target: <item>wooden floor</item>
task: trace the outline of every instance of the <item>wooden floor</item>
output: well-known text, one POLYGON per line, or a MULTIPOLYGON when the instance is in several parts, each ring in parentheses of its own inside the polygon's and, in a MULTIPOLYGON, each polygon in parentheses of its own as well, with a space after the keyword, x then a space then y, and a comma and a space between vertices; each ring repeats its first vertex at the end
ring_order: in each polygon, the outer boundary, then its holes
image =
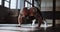
POLYGON ((33 26, 29 25, 31 24, 22 25, 22 27, 16 27, 19 25, 15 24, 0 24, 0 32, 60 32, 60 25, 56 25, 56 27, 52 27, 50 24, 45 27, 44 25, 41 25, 41 29, 36 28, 37 25, 36 24, 33 26))

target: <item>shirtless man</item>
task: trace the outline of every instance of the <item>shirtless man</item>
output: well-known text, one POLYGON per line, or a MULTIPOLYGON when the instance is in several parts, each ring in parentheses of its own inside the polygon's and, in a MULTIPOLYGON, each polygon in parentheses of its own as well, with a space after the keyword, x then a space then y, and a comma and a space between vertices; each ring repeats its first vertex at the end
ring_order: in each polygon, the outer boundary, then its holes
POLYGON ((30 9, 24 8, 21 10, 19 15, 18 20, 19 25, 21 25, 22 22, 27 21, 27 20, 32 22, 32 20, 36 19, 38 22, 38 27, 40 27, 40 26, 43 21, 42 16, 40 10, 36 7, 31 7, 30 9), (24 21, 22 18, 24 18, 25 17, 24 21), (25 19, 26 19, 26 20, 25 21, 25 19))

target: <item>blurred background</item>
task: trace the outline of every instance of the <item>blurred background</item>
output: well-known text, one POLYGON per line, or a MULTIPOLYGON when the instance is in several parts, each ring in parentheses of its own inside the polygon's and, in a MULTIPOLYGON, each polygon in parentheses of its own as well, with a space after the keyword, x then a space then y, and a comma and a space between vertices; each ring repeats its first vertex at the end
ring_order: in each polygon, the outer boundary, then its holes
POLYGON ((35 7, 38 7, 42 13, 43 17, 45 18, 48 24, 52 24, 54 20, 56 22, 56 24, 60 24, 60 4, 59 4, 60 3, 60 0, 56 0, 56 2, 55 2, 55 6, 53 5, 53 0, 0 0, 0 24, 18 24, 18 14, 19 14, 19 12, 21 10, 21 8, 28 7, 29 9, 30 7, 34 7, 35 6, 35 7), (53 8, 53 7, 55 7, 53 8), (53 14, 53 13, 55 13, 53 14), (54 8, 55 8, 55 9, 54 8), (54 11, 54 12, 53 12, 54 11))

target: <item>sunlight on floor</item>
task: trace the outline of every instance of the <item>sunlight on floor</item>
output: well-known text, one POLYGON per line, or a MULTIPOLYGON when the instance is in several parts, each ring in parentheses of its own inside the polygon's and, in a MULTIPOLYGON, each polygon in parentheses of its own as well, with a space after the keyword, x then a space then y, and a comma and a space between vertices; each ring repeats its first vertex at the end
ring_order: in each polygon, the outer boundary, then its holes
MULTIPOLYGON (((0 30, 9 30, 18 31, 22 30, 25 31, 37 30, 39 29, 35 28, 36 26, 37 28, 37 24, 36 24, 33 26, 30 25, 32 24, 24 24, 20 25, 23 27, 15 27, 19 25, 17 24, 0 24, 1 28, 0 26, 0 30), (2 25, 2 26, 1 27, 1 25, 2 25), (5 26, 4 27, 4 25, 5 25, 5 26)), ((45 26, 43 23, 41 26, 42 27, 46 30, 47 27, 51 27, 52 25, 53 24, 49 24, 45 26)))

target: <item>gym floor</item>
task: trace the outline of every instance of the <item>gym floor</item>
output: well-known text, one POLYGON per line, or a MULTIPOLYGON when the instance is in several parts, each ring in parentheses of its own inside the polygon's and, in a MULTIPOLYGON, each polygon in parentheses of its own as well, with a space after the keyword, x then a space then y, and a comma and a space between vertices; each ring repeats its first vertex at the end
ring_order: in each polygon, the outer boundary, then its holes
POLYGON ((0 24, 0 32, 60 32, 60 25, 56 25, 55 27, 52 27, 52 24, 49 24, 45 26, 46 25, 42 24, 40 29, 35 27, 38 25, 36 24, 33 26, 30 25, 32 24, 22 24, 21 26, 23 27, 17 27, 20 25, 17 24, 0 24))

